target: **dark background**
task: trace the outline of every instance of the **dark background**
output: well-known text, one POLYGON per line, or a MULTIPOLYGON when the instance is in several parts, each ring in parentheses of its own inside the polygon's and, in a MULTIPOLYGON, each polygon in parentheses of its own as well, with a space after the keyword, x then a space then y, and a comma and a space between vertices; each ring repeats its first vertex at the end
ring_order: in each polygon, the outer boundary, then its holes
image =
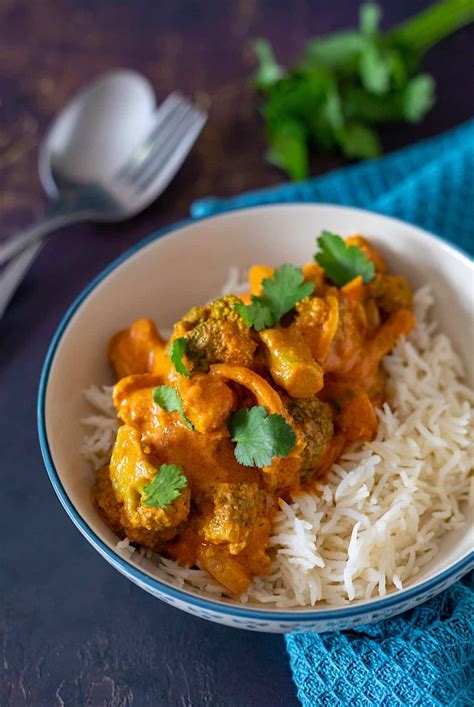
MULTIPOLYGON (((78 225, 51 237, 0 324, 0 530, 3 540, 0 552, 1 614, 0 704, 37 706, 102 705, 173 705, 290 706, 297 702, 282 638, 221 627, 181 613, 149 596, 108 566, 78 533, 60 507, 43 468, 36 435, 35 406, 39 374, 48 343, 68 304, 101 268, 135 242, 160 227, 185 216, 193 199, 212 194, 231 194, 280 182, 283 176, 263 162, 262 130, 247 79, 253 63, 246 45, 250 37, 265 36, 273 41, 281 63, 295 60, 308 36, 356 24, 358 2, 347 0, 0 0, 0 239, 40 216, 45 203, 36 174, 37 147, 50 119, 79 87, 107 69, 130 66, 149 77, 161 99, 175 87, 210 104, 210 120, 186 163, 161 199, 133 221, 113 226, 78 225)), ((387 151, 447 129, 470 117, 472 110, 472 76, 465 76, 472 59, 472 29, 462 30, 431 52, 424 65, 438 80, 438 104, 420 126, 392 126, 382 133, 387 151)), ((421 0, 383 1, 385 27, 429 5, 421 0)), ((312 165, 315 175, 343 164, 341 158, 321 155, 312 165)))

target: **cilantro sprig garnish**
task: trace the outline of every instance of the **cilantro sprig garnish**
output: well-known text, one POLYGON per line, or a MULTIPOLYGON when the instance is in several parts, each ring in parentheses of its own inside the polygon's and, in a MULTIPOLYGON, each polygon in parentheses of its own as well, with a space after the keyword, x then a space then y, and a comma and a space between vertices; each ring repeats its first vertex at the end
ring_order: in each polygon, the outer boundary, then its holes
POLYGON ((168 412, 177 411, 180 418, 189 429, 193 431, 194 427, 190 420, 185 415, 181 398, 177 389, 168 385, 157 386, 153 391, 153 401, 163 409, 168 412))
POLYGON ((170 349, 169 355, 172 362, 177 372, 181 373, 181 374, 189 379, 190 373, 183 361, 183 357, 186 352, 187 346, 187 340, 184 336, 173 340, 170 349))
POLYGON ((291 310, 297 302, 311 294, 314 289, 314 284, 304 281, 304 276, 301 269, 290 264, 284 264, 276 270, 271 278, 264 279, 262 283, 262 296, 252 296, 250 304, 237 303, 234 307, 248 326, 252 326, 258 331, 273 326, 278 323, 282 316, 291 310))
POLYGON ((362 276, 364 285, 369 283, 375 278, 375 267, 373 262, 369 260, 363 251, 355 245, 347 245, 340 236, 333 234, 328 231, 323 231, 321 235, 317 240, 320 250, 315 256, 315 260, 325 271, 327 278, 340 288, 358 276, 362 276))
POLYGON ((379 30, 381 10, 375 3, 361 4, 359 27, 310 39, 302 52, 302 59, 292 68, 286 69, 277 62, 269 43, 259 38, 253 45, 259 65, 253 77, 254 83, 262 98, 261 110, 265 123, 265 130, 268 147, 267 160, 284 170, 295 180, 306 179, 309 169, 309 154, 338 149, 348 158, 373 158, 382 152, 377 126, 385 123, 398 122, 416 123, 420 121, 435 103, 435 82, 432 76, 419 70, 423 55, 442 39, 474 19, 474 4, 469 0, 441 0, 414 17, 386 32, 379 30))
POLYGON ((182 489, 187 486, 187 479, 182 470, 179 466, 172 464, 162 464, 152 481, 142 489, 143 495, 141 499, 141 504, 148 507, 157 508, 163 508, 169 505, 178 498, 182 489))
POLYGON ((263 406, 255 406, 249 409, 242 408, 230 417, 228 423, 228 428, 231 435, 232 441, 236 443, 235 456, 238 462, 245 466, 265 467, 270 466, 274 457, 286 456, 293 448, 296 442, 296 437, 292 428, 286 421, 282 415, 276 414, 268 414, 263 406))

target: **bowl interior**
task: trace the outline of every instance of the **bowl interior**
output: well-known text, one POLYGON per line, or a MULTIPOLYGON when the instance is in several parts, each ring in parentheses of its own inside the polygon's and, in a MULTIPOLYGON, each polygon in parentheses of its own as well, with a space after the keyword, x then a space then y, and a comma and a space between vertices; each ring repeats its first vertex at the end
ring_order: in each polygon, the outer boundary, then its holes
MULTIPOLYGON (((243 276, 250 265, 261 262, 276 266, 286 262, 301 264, 311 259, 315 250, 315 237, 324 228, 345 236, 360 232, 371 239, 387 258, 393 272, 405 274, 415 287, 431 284, 436 300, 434 315, 442 328, 452 339, 465 364, 468 379, 472 384, 474 377, 474 360, 471 355, 473 306, 473 271, 467 259, 440 241, 411 226, 395 220, 355 209, 316 205, 282 205, 234 212, 184 226, 139 248, 101 278, 70 314, 59 337, 48 375, 44 406, 45 430, 53 463, 66 493, 77 512, 87 524, 112 550, 118 539, 108 528, 92 503, 89 495, 94 476, 89 464, 82 459, 79 450, 84 432, 79 420, 91 412, 81 392, 92 384, 109 384, 113 382, 105 354, 107 343, 111 335, 137 318, 148 317, 154 319, 160 328, 167 329, 192 305, 206 302, 220 293, 228 277, 230 266, 237 266, 243 276)), ((467 527, 444 536, 438 556, 408 586, 414 586, 451 566, 472 551, 472 538, 467 527)), ((141 569, 132 558, 129 562, 149 575, 153 571, 141 569)), ((321 607, 312 608, 294 610, 317 612, 321 607)))

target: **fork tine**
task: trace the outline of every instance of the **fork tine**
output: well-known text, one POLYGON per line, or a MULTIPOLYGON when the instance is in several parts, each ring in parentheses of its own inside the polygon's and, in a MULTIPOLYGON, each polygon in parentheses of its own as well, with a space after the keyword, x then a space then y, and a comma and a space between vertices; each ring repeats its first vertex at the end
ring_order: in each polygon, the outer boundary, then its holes
POLYGON ((116 178, 121 179, 126 179, 132 177, 133 173, 140 168, 140 165, 147 160, 150 150, 154 145, 161 132, 174 123, 184 109, 191 105, 190 102, 177 92, 172 92, 159 107, 155 113, 153 127, 144 140, 135 149, 131 157, 119 169, 116 174, 116 178))
POLYGON ((152 183, 155 191, 159 186, 164 189, 181 165, 202 129, 208 117, 198 109, 194 108, 178 125, 166 144, 160 151, 156 151, 150 158, 136 183, 136 188, 140 191, 149 189, 152 183))
POLYGON ((169 142, 173 140, 173 136, 178 127, 182 124, 193 111, 194 107, 190 102, 186 101, 185 103, 180 104, 156 133, 154 141, 147 142, 147 150, 145 155, 138 163, 128 170, 124 178, 130 183, 134 183, 146 172, 151 161, 153 161, 160 152, 165 149, 169 142))

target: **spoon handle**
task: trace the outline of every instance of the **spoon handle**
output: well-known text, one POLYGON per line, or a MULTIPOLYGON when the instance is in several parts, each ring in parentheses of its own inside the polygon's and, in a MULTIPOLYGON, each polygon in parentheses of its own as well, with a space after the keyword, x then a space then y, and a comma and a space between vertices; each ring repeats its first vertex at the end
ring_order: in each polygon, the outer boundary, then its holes
POLYGON ((0 276, 0 320, 3 316, 9 303, 13 296, 44 244, 40 241, 31 245, 9 262, 3 270, 0 276))
POLYGON ((60 201, 52 204, 50 208, 43 218, 34 225, 15 235, 0 244, 0 266, 4 264, 12 258, 33 244, 41 241, 49 233, 67 224, 83 220, 84 214, 77 210, 70 208, 68 204, 60 201))

